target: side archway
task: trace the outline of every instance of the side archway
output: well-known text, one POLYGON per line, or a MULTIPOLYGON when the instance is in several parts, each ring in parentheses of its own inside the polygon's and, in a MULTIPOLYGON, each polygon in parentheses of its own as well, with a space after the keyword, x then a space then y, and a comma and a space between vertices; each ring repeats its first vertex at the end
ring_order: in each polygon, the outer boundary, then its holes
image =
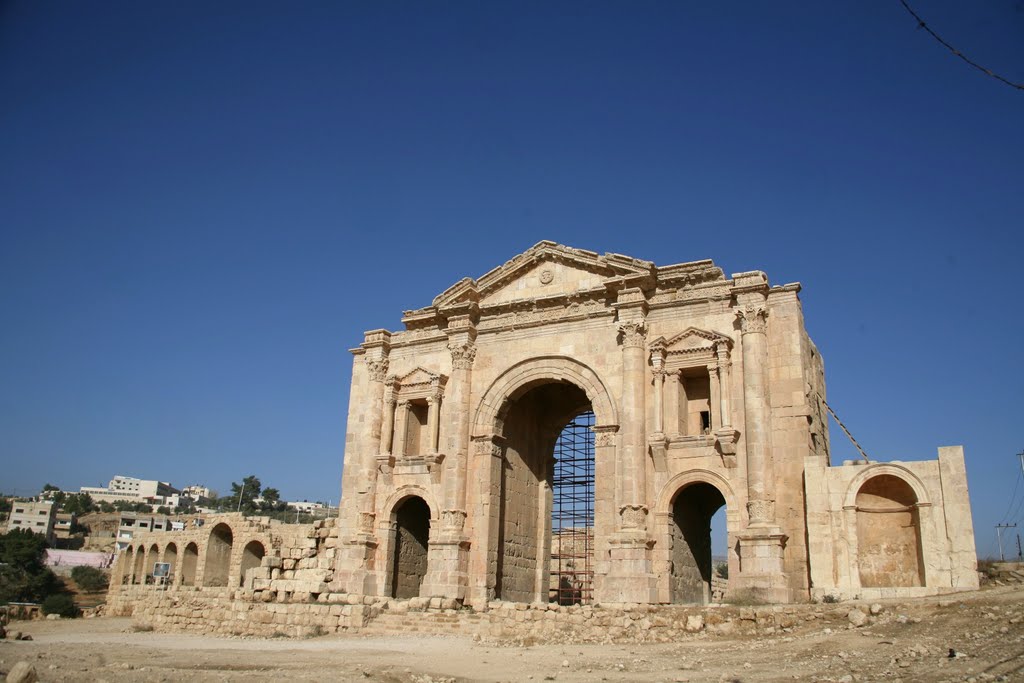
POLYGON ((265 547, 263 543, 257 540, 251 540, 243 548, 240 566, 240 581, 242 587, 251 588, 252 584, 251 577, 247 574, 252 570, 260 567, 265 553, 265 547))
POLYGON ((190 542, 184 548, 181 566, 181 585, 188 586, 193 586, 195 583, 198 560, 198 545, 194 542, 190 542))
POLYGON ((219 523, 212 529, 207 544, 203 577, 203 587, 227 587, 230 570, 230 563, 233 546, 233 534, 230 526, 224 523, 219 523))

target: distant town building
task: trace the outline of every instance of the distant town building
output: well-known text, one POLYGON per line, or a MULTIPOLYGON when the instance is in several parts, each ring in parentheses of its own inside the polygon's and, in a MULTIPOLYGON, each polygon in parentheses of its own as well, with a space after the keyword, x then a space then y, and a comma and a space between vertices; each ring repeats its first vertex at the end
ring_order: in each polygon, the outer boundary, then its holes
POLYGON ((51 544, 54 542, 54 528, 56 516, 56 507, 52 501, 32 502, 15 501, 12 505, 12 510, 8 521, 7 532, 17 529, 27 529, 44 536, 47 542, 51 544))
POLYGON ((172 499, 177 506, 181 492, 168 483, 155 480, 144 480, 117 474, 109 483, 107 487, 80 487, 80 493, 87 494, 96 501, 114 502, 118 501, 135 502, 143 502, 160 505, 165 505, 172 499))
POLYGON ((54 537, 57 539, 66 540, 71 538, 71 534, 76 522, 76 515, 73 513, 58 512, 55 516, 54 529, 54 537))
POLYGON ((214 497, 214 492, 208 487, 196 484, 185 487, 181 492, 182 496, 186 496, 193 501, 198 502, 205 499, 209 499, 214 497))
POLYGON ((122 550, 129 545, 137 532, 164 531, 169 531, 173 529, 174 522, 164 515, 155 515, 142 513, 122 512, 119 519, 116 546, 118 551, 122 550))

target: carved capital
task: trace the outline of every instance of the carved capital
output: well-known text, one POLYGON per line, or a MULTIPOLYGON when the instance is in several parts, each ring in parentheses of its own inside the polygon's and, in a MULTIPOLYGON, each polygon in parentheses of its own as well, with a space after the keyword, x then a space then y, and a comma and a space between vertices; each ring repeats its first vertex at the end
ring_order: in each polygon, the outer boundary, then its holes
POLYGON ((595 447, 607 447, 615 445, 615 436, 618 430, 618 425, 599 425, 591 428, 595 435, 595 447))
POLYGON ((644 321, 631 321, 619 323, 619 329, 622 339, 622 346, 625 348, 643 348, 646 336, 646 325, 644 321))
POLYGON ((449 531, 460 531, 464 528, 467 515, 466 511, 451 509, 441 511, 442 525, 442 529, 449 531))
POLYGON ((374 360, 368 359, 365 361, 370 380, 376 382, 385 382, 388 376, 387 374, 389 361, 386 357, 378 360, 374 360))
POLYGON ((746 503, 749 519, 751 524, 760 523, 768 523, 774 520, 774 501, 770 500, 751 500, 746 503))
POLYGON ((642 530, 646 529, 647 523, 648 508, 644 505, 634 504, 621 506, 619 510, 622 529, 631 529, 642 530))
POLYGON ((471 342, 461 344, 455 343, 450 343, 448 347, 451 354, 453 369, 471 369, 476 356, 476 345, 471 342))
POLYGON ((736 315, 740 323, 742 334, 754 333, 763 334, 766 332, 766 323, 768 315, 768 310, 763 306, 747 306, 745 307, 736 309, 736 315))
POLYGON ((375 513, 369 512, 360 512, 358 522, 359 526, 359 530, 361 533, 372 534, 374 530, 375 513))

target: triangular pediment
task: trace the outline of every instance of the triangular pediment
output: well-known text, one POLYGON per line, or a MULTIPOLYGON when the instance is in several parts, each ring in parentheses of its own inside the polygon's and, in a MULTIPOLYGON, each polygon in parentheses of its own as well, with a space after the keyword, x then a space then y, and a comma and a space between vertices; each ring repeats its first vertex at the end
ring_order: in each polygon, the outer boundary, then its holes
POLYGON ((433 373, 421 367, 417 368, 403 376, 396 379, 399 386, 406 388, 422 385, 427 386, 437 381, 442 386, 446 381, 446 377, 437 373, 433 373))
POLYGON ((703 349, 710 349, 720 343, 732 346, 732 340, 728 337, 715 332, 704 330, 695 327, 691 327, 667 340, 662 337, 652 342, 651 347, 657 345, 669 352, 684 352, 703 349))
POLYGON ((476 280, 465 278, 451 287, 434 299, 433 306, 439 309, 467 302, 477 302, 487 305, 573 293, 601 288, 619 283, 633 285, 653 277, 654 267, 653 263, 615 254, 600 255, 595 252, 569 247, 549 241, 542 241, 476 280))

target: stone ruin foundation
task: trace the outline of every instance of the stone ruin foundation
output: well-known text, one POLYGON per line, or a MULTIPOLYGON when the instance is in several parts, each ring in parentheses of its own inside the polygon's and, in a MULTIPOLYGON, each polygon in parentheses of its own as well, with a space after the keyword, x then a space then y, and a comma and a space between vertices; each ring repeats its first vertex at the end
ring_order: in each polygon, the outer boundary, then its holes
MULTIPOLYGON (((542 242, 476 280, 465 278, 437 296, 429 306, 404 312, 402 331, 371 330, 354 354, 340 516, 303 527, 223 514, 187 531, 140 534, 116 562, 107 609, 165 628, 265 635, 293 635, 395 626, 413 612, 433 629, 513 634, 519 624, 601 640, 614 630, 624 638, 656 623, 671 633, 712 602, 768 603, 916 597, 978 588, 976 558, 962 447, 939 448, 937 460, 830 465, 823 360, 804 327, 798 284, 772 285, 760 270, 727 276, 709 260, 658 267, 651 262, 542 242), (716 574, 711 551, 711 521, 725 507, 728 581, 716 574), (170 578, 161 584, 150 576, 157 561, 171 564, 170 578)), ((765 608, 764 621, 787 613, 784 607, 765 608)))

